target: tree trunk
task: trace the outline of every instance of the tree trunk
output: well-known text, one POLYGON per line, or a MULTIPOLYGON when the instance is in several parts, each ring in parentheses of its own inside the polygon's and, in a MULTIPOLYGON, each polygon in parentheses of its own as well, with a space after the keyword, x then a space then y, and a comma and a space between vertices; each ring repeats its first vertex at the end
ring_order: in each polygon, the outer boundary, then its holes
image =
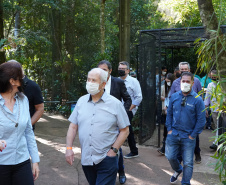
MULTIPOLYGON (((205 26, 207 35, 211 38, 212 37, 217 36, 210 31, 213 30, 218 30, 218 20, 213 7, 212 0, 197 0, 199 8, 200 14, 200 16, 202 20, 203 26, 205 26)), ((224 50, 218 58, 216 62, 219 78, 221 82, 225 80, 226 80, 226 51, 224 50)), ((224 82, 225 83, 221 83, 221 87, 224 94, 226 94, 226 83, 224 82)), ((218 52, 222 49, 222 48, 221 44, 218 44, 218 48, 217 46, 218 52)), ((226 96, 224 99, 224 104, 226 104, 226 96)), ((223 35, 222 34, 220 31, 219 36, 223 35)))
POLYGON ((119 38, 120 45, 119 58, 120 61, 125 61, 130 62, 130 23, 130 8, 131 0, 120 0, 119 3, 120 15, 119 20, 120 18, 119 27, 119 34, 120 40, 119 38))
POLYGON ((68 100, 68 94, 67 92, 70 88, 72 84, 72 76, 73 64, 75 52, 75 39, 76 35, 75 30, 75 23, 74 16, 76 4, 77 3, 73 0, 67 0, 67 2, 68 14, 67 12, 65 23, 66 23, 65 38, 65 45, 67 57, 65 62, 63 64, 62 69, 63 74, 65 74, 64 79, 64 85, 62 86, 63 98, 67 100, 68 100))
POLYGON ((15 16, 15 23, 14 36, 17 37, 19 36, 20 26, 20 12, 19 7, 18 9, 15 16))
POLYGON ((107 0, 101 0, 101 4, 100 19, 100 24, 101 40, 101 54, 104 54, 105 50, 105 1, 107 0))
MULTIPOLYGON (((4 32, 3 17, 3 0, 0 0, 0 40, 3 39, 4 39, 4 32)), ((5 56, 5 52, 6 51, 0 50, 0 64, 5 62, 6 60, 5 56)))
POLYGON ((61 60, 61 47, 62 49, 61 42, 61 15, 59 10, 55 9, 53 9, 52 12, 51 20, 52 28, 52 96, 52 100, 58 100, 58 97, 61 97, 61 80, 60 76, 61 72, 61 67, 60 69, 59 63, 61 60))
POLYGON ((218 28, 218 22, 217 17, 214 10, 212 2, 212 0, 196 0, 198 1, 198 5, 201 19, 204 27, 205 27, 206 31, 206 34, 210 36, 211 34, 210 30, 217 30, 218 28))

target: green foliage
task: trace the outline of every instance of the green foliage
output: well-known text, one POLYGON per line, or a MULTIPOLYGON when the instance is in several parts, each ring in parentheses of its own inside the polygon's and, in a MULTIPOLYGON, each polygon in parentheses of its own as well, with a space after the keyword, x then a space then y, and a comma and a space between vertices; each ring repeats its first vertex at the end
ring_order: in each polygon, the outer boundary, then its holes
MULTIPOLYGON (((210 30, 210 38, 205 40, 206 41, 201 42, 200 43, 201 39, 197 39, 196 41, 197 47, 198 61, 197 68, 203 70, 207 73, 209 73, 212 68, 216 66, 217 66, 218 70, 218 74, 219 70, 223 70, 224 71, 225 69, 219 69, 219 65, 220 62, 224 62, 221 57, 225 56, 226 50, 226 35, 221 33, 220 26, 225 20, 222 18, 226 15, 224 10, 219 13, 218 11, 219 22, 218 25, 218 30, 210 30)), ((225 157, 226 149, 226 132, 219 136, 218 136, 217 140, 219 144, 217 151, 212 157, 216 159, 217 161, 215 165, 215 169, 219 174, 220 181, 224 184, 226 183, 226 155, 225 157)), ((226 113, 226 105, 224 100, 225 100, 226 95, 225 90, 226 76, 219 75, 219 81, 216 85, 216 87, 211 93, 212 98, 216 98, 216 103, 210 108, 217 108, 219 112, 218 117, 219 118, 220 117, 222 113, 226 113)), ((219 1, 222 6, 224 6, 223 1, 219 1)), ((225 116, 225 114, 222 115, 225 116)))
MULTIPOLYGON (((62 0, 64 1, 50 0, 29 0, 11 1, 3 0, 4 10, 4 21, 5 39, 0 41, 0 48, 5 49, 7 59, 14 59, 21 62, 27 75, 38 83, 43 91, 47 92, 45 98, 49 100, 74 100, 86 93, 85 84, 87 72, 101 60, 106 59, 112 63, 113 67, 112 75, 116 75, 119 58, 119 2, 114 0, 106 0, 105 5, 105 52, 101 55, 100 46, 100 1, 89 0, 85 1, 62 0), (14 37, 15 15, 20 10, 20 29, 18 37, 14 37), (55 45, 53 40, 58 39, 60 45, 59 58, 54 61, 55 53, 52 51, 55 45), (60 37, 56 38, 55 31, 59 31, 60 37), (60 24, 60 30, 56 30, 56 23, 60 24), (57 95, 52 96, 55 90, 57 95)), ((165 28, 179 26, 196 26, 200 25, 200 20, 197 7, 195 0, 180 1, 176 0, 165 1, 166 5, 160 0, 135 0, 131 2, 131 62, 131 67, 136 68, 136 62, 137 53, 136 46, 139 42, 139 30, 165 28), (179 12, 176 22, 171 19, 164 19, 167 17, 163 10, 172 8, 175 12, 179 12)), ((219 1, 215 0, 216 7, 220 7, 219 1)))
POLYGON ((197 3, 197 0, 171 0, 163 1, 165 0, 160 0, 158 5, 158 9, 161 13, 164 20, 168 21, 171 26, 182 27, 180 26, 184 27, 201 26, 202 24, 200 18, 199 11, 197 3))
POLYGON ((226 182, 226 156, 225 158, 226 152, 226 132, 224 133, 218 137, 217 142, 220 143, 217 150, 213 156, 212 157, 217 160, 215 167, 215 172, 216 170, 219 174, 220 181, 225 184, 226 182))

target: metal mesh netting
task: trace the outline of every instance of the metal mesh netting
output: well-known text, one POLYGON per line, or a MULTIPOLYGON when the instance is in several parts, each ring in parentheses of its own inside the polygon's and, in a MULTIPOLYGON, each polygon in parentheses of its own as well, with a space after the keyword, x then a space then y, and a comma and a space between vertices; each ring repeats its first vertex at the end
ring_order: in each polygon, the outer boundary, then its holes
MULTIPOLYGON (((161 74, 161 67, 167 63, 167 66, 173 66, 170 68, 176 67, 171 64, 174 61, 166 61, 166 57, 161 54, 168 49, 187 48, 191 48, 195 46, 194 42, 197 38, 201 38, 203 42, 206 38, 205 31, 204 27, 192 27, 190 28, 161 29, 153 30, 144 30, 140 31, 140 38, 138 48, 138 78, 140 82, 143 96, 143 100, 139 108, 140 112, 139 139, 139 143, 146 145, 160 146, 161 136, 162 136, 163 128, 164 123, 161 124, 161 113, 162 111, 160 95, 161 89, 160 85, 156 83, 157 77, 160 83, 161 81, 161 74)), ((226 33, 226 27, 225 25, 220 27, 223 33, 226 33)))
MULTIPOLYGON (((148 41, 146 37, 146 36, 141 38, 140 43, 138 47, 138 51, 139 55, 138 56, 139 60, 138 77, 142 89, 143 99, 142 103, 139 109, 141 117, 140 116, 139 138, 139 143, 144 143, 148 139, 152 137, 155 140, 157 140, 158 134, 158 130, 156 129, 156 125, 157 105, 156 84, 156 72, 158 65, 156 61, 156 49, 155 44, 156 40, 154 36, 148 35, 148 41)), ((155 146, 155 142, 151 144, 155 146)))

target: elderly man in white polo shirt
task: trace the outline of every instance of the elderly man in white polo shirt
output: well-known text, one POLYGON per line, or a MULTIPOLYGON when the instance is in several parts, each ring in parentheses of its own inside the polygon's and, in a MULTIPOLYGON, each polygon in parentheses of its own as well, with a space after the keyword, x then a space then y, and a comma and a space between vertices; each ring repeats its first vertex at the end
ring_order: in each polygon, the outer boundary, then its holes
POLYGON ((78 131, 82 152, 81 163, 86 177, 90 185, 104 185, 102 184, 114 185, 116 180, 118 165, 118 159, 117 154, 118 150, 124 142, 130 132, 128 126, 130 125, 128 117, 122 103, 117 99, 105 92, 104 91, 107 79, 107 73, 103 70, 99 68, 93 68, 88 74, 86 88, 89 94, 82 96, 78 101, 74 110, 69 118, 70 124, 67 135, 66 142, 67 149, 65 154, 66 160, 71 166, 74 159, 74 154, 72 148, 73 141, 78 131))

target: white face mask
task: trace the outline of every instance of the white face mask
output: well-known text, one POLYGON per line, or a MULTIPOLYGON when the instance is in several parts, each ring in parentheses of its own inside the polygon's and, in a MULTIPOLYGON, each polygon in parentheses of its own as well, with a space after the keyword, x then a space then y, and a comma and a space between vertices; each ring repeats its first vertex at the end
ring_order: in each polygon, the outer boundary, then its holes
POLYGON ((98 83, 86 82, 86 89, 89 94, 94 95, 95 95, 100 92, 99 88, 99 84, 98 83))
POLYGON ((181 91, 187 93, 185 92, 189 92, 191 88, 191 84, 187 83, 181 83, 181 91))
POLYGON ((171 82, 170 81, 166 83, 168 84, 166 85, 171 86, 171 82))
POLYGON ((166 72, 162 71, 162 75, 166 75, 166 72))

